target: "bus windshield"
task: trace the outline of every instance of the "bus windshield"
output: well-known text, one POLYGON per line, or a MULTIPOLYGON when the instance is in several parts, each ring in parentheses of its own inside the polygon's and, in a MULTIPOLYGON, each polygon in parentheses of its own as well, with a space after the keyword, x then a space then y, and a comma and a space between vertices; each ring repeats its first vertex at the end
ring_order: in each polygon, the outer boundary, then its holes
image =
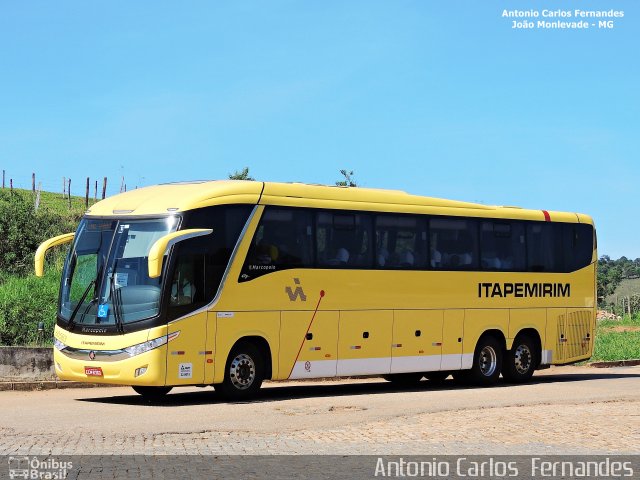
POLYGON ((119 325, 153 317, 159 314, 162 275, 157 278, 149 278, 147 263, 149 250, 155 241, 176 229, 178 220, 175 216, 159 219, 127 220, 83 219, 79 227, 74 246, 67 259, 62 278, 59 316, 68 322, 70 327, 76 324, 89 325, 119 325))

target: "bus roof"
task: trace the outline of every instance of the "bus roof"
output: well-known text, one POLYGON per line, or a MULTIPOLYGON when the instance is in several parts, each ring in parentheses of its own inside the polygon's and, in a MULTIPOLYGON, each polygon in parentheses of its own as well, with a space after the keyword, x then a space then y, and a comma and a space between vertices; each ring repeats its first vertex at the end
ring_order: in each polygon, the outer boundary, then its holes
MULTIPOLYGON (((86 215, 104 217, 165 215, 219 204, 262 204, 371 211, 417 213, 539 220, 546 220, 544 210, 528 210, 515 207, 489 206, 475 203, 412 195, 402 191, 364 188, 319 185, 233 180, 217 180, 168 183, 138 189, 112 196, 93 205, 86 215)), ((592 223, 589 216, 563 212, 547 212, 552 221, 592 223)))

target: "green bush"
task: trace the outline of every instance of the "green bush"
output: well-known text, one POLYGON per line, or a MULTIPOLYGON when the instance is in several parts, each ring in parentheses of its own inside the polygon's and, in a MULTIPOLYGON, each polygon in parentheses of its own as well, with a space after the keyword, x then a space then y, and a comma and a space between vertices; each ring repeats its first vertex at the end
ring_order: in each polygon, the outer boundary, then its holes
POLYGON ((33 272, 35 252, 39 244, 48 238, 75 230, 81 214, 81 209, 66 210, 59 208, 52 201, 47 204, 41 203, 37 212, 34 207, 35 197, 31 192, 18 190, 0 190, 0 345, 26 345, 38 343, 51 344, 55 318, 60 277, 66 249, 62 248, 54 249, 48 256, 45 268, 45 278, 36 278, 33 272), (43 334, 39 334, 37 329, 40 322, 44 322, 45 330, 43 334))
POLYGON ((53 331, 55 323, 58 293, 61 273, 60 263, 58 261, 54 268, 48 268, 43 279, 32 274, 25 277, 13 276, 7 277, 0 287, 0 345, 34 345, 38 343, 51 345, 53 340, 53 331), (44 322, 44 333, 39 335, 37 330, 39 322, 44 322))
POLYGON ((0 282, 5 281, 10 277, 6 274, 24 275, 33 272, 33 262, 34 254, 39 244, 48 238, 75 230, 79 219, 77 212, 72 211, 64 216, 43 205, 36 212, 34 208, 34 198, 31 192, 14 190, 12 193, 6 190, 0 190, 0 282))

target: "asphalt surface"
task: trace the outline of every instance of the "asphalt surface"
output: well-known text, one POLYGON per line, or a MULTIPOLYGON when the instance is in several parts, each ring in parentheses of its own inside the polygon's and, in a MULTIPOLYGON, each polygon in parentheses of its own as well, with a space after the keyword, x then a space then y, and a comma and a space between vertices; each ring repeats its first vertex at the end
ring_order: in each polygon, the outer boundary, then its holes
POLYGON ((559 367, 537 372, 530 384, 521 385, 500 384, 491 388, 462 387, 449 380, 438 386, 424 380, 418 387, 401 388, 380 379, 273 383, 266 384, 257 400, 241 403, 226 403, 211 387, 174 389, 162 403, 150 404, 126 387, 0 392, 0 408, 4 414, 0 423, 0 454, 171 454, 468 454, 587 454, 640 453, 640 366, 605 369, 582 367, 559 367))

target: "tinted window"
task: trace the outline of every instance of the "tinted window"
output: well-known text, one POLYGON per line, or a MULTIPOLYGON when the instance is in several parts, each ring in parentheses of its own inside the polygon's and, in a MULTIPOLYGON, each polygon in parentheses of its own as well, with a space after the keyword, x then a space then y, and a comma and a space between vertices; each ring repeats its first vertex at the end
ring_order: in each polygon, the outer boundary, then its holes
POLYGON ((569 271, 574 271, 584 267, 591 263, 594 245, 593 244, 593 226, 585 224, 566 224, 564 227, 564 241, 563 243, 567 265, 569 271))
POLYGON ((372 252, 371 217, 367 214, 343 212, 326 212, 317 212, 316 219, 316 230, 317 262, 319 267, 325 268, 329 267, 340 268, 370 268, 372 264, 372 252))
POLYGON ((481 265, 483 269, 490 270, 524 271, 526 262, 525 233, 523 224, 516 222, 492 221, 483 221, 481 224, 481 237, 480 241, 481 259, 481 265))
POLYGON ((425 269, 427 262, 426 248, 427 240, 426 220, 418 216, 380 215, 376 217, 375 232, 376 251, 375 260, 375 267, 382 269, 425 269))
POLYGON ((312 246, 312 214, 309 210, 273 207, 266 207, 253 239, 240 276, 240 281, 247 281, 271 272, 287 269, 311 267, 313 263, 312 246))
POLYGON ((168 279, 168 316, 170 320, 186 314, 211 302, 217 291, 233 250, 250 212, 253 207, 249 205, 232 205, 228 206, 216 206, 185 213, 182 229, 197 228, 212 228, 213 234, 197 237, 179 243, 175 246, 173 273, 168 279))
POLYGON ((542 223, 531 223, 526 226, 527 238, 527 256, 528 270, 536 272, 564 272, 564 263, 562 253, 562 224, 542 223))
POLYGON ((430 253, 430 259, 432 268, 449 270, 464 269, 478 269, 477 238, 477 222, 467 219, 434 219, 429 221, 430 253))

